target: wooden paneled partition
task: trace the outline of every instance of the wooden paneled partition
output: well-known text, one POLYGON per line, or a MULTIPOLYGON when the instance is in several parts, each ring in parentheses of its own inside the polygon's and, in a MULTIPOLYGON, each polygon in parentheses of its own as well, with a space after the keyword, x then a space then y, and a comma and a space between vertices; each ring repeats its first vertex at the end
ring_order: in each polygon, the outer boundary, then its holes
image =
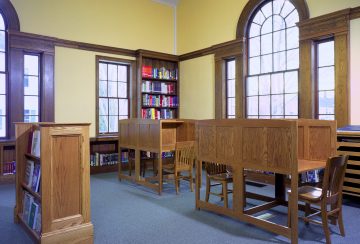
POLYGON ((325 167, 326 159, 336 153, 336 121, 300 120, 255 120, 233 119, 231 120, 208 120, 198 121, 196 130, 197 134, 196 138, 198 147, 197 156, 196 199, 196 208, 208 210, 236 218, 242 221, 247 222, 291 239, 292 243, 297 243, 298 234, 297 225, 298 205, 297 200, 298 178, 299 173, 325 167), (204 201, 200 195, 202 162, 214 162, 224 164, 232 167, 233 179, 233 200, 232 207, 228 208, 204 201), (249 208, 243 205, 245 196, 259 198, 257 194, 244 192, 244 169, 267 171, 276 173, 276 181, 275 198, 262 196, 261 200, 266 200, 264 204, 249 208), (284 175, 291 175, 291 207, 291 227, 287 227, 287 223, 282 224, 274 223, 269 220, 264 220, 255 214, 272 208, 279 205, 287 205, 284 180, 284 175))
POLYGON ((162 173, 162 164, 163 162, 162 153, 167 152, 174 151, 175 149, 176 142, 183 141, 195 141, 195 120, 163 120, 141 119, 128 119, 126 120, 119 120, 119 151, 126 149, 130 149, 135 151, 135 174, 131 175, 125 174, 120 163, 119 166, 119 173, 118 175, 119 179, 125 179, 134 181, 139 184, 141 184, 153 189, 161 195, 163 178, 162 173), (157 159, 156 176, 149 178, 145 178, 140 176, 140 151, 145 151, 155 153, 157 154, 157 159))

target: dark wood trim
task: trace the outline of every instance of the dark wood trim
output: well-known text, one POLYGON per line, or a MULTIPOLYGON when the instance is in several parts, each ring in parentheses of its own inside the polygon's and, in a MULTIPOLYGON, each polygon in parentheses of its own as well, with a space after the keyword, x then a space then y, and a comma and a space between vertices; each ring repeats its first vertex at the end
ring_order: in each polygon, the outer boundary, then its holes
POLYGON ((135 51, 136 55, 136 57, 140 56, 140 55, 145 58, 159 59, 168 61, 177 62, 179 61, 179 56, 177 55, 170 54, 147 50, 141 49, 139 49, 135 51))
POLYGON ((203 49, 202 49, 187 53, 183 54, 179 56, 179 61, 184 61, 192 59, 197 58, 208 55, 213 54, 213 52, 212 47, 208 47, 203 49))
POLYGON ((17 13, 10 0, 1 0, 0 3, 0 11, 2 14, 4 18, 7 25, 7 29, 10 30, 14 30, 19 31, 20 29, 20 24, 19 19, 17 13))
MULTIPOLYGON (((258 8, 265 4, 265 3, 269 1, 259 0, 249 0, 248 2, 242 11, 242 12, 238 21, 236 35, 237 38, 246 38, 247 34, 248 25, 251 20, 252 15, 256 12, 258 8)), ((304 20, 309 18, 309 10, 307 4, 305 0, 290 0, 290 1, 296 8, 299 14, 299 18, 301 20, 299 21, 304 20)))
POLYGON ((360 5, 359 7, 351 8, 350 15, 350 20, 351 20, 355 19, 360 18, 360 5))

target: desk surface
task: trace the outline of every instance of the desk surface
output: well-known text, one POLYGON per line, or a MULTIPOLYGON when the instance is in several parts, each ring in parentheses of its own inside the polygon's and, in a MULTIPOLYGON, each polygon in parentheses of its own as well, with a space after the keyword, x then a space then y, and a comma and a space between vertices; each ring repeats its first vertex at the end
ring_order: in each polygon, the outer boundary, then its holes
POLYGON ((301 173, 314 170, 320 169, 324 169, 326 165, 326 161, 319 161, 309 160, 299 159, 298 162, 298 173, 301 173))

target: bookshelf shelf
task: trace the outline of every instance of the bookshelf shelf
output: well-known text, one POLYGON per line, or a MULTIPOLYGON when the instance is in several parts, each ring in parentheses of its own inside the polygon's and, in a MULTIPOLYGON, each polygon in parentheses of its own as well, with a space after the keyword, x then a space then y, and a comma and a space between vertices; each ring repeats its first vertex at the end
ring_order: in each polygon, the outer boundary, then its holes
POLYGON ((152 81, 167 82, 176 82, 179 80, 175 79, 164 79, 149 77, 142 77, 142 80, 145 81, 147 80, 152 81))
POLYGON ((142 91, 143 94, 156 95, 154 96, 158 95, 171 96, 177 96, 177 94, 164 93, 158 92, 152 92, 142 91))
POLYGON ((0 184, 5 183, 11 183, 15 182, 15 160, 16 156, 15 147, 15 141, 11 140, 0 140, 0 184))
POLYGON ((90 199, 89 148, 89 124, 23 123, 16 123, 16 160, 17 164, 16 173, 16 204, 14 210, 14 221, 20 224, 36 243, 66 243, 71 239, 73 243, 93 243, 93 226, 90 219, 90 199))

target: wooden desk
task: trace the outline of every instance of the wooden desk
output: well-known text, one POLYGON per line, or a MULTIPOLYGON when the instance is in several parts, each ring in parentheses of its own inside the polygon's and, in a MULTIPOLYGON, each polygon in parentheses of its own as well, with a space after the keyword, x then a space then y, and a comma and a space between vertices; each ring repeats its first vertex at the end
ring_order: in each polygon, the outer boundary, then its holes
POLYGON ((298 243, 298 180, 300 172, 322 168, 327 158, 336 154, 336 121, 304 120, 249 120, 233 119, 231 120, 210 120, 198 121, 196 127, 197 135, 196 139, 197 145, 197 156, 196 199, 196 208, 211 211, 238 219, 291 239, 292 243, 298 243), (215 162, 231 166, 233 170, 233 201, 232 208, 228 208, 207 202, 200 198, 200 177, 203 162, 215 162), (244 180, 244 169, 258 170, 276 173, 275 182, 276 180, 275 198, 267 197, 261 197, 266 203, 250 208, 244 208, 244 196, 257 198, 255 193, 243 193, 244 180), (259 218, 253 214, 270 209, 279 205, 286 205, 284 175, 291 175, 291 207, 291 227, 287 227, 287 223, 280 224, 259 218))
POLYGON ((130 180, 153 189, 161 194, 163 185, 162 164, 163 163, 162 154, 164 152, 174 151, 175 149, 176 142, 183 141, 195 141, 195 120, 162 120, 140 119, 128 119, 126 120, 119 120, 119 152, 125 148, 135 150, 135 174, 131 176, 124 173, 121 168, 121 164, 119 164, 118 174, 119 180, 123 179, 130 180), (140 174, 140 151, 145 151, 152 152, 157 154, 157 175, 152 177, 142 177, 140 174))

